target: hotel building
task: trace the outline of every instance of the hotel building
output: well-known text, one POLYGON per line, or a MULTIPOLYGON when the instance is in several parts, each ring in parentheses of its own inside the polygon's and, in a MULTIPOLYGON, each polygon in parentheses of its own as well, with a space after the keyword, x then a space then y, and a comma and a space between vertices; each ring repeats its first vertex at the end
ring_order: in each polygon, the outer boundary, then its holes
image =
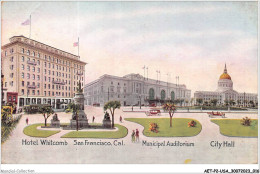
POLYGON ((2 72, 4 76, 3 83, 3 101, 6 103, 10 102, 15 103, 20 107, 33 104, 48 104, 52 105, 54 109, 62 109, 67 104, 71 102, 76 92, 77 83, 81 80, 83 87, 85 76, 85 67, 86 63, 80 60, 80 57, 45 44, 22 36, 14 36, 10 38, 10 43, 2 46, 2 72))
POLYGON ((87 105, 99 105, 103 106, 106 102, 112 100, 116 100, 120 101, 122 106, 127 106, 138 105, 143 104, 147 105, 152 103, 159 104, 169 101, 173 101, 177 99, 181 100, 184 102, 190 102, 191 90, 187 89, 184 84, 179 85, 162 81, 151 79, 145 78, 138 74, 129 74, 122 77, 114 76, 105 74, 98 79, 90 83, 85 85, 84 89, 85 103, 87 105))
POLYGON ((253 104, 257 105, 258 101, 258 95, 254 93, 245 93, 247 92, 241 93, 236 92, 238 91, 233 90, 233 83, 231 79, 231 76, 227 73, 227 69, 225 65, 223 74, 220 77, 218 81, 218 87, 216 91, 196 91, 194 94, 194 102, 198 105, 200 104, 197 99, 201 99, 202 103, 206 103, 210 104, 211 100, 216 99, 217 101, 216 105, 221 105, 228 104, 226 103, 232 101, 234 102, 236 106, 245 106, 247 107, 253 104))

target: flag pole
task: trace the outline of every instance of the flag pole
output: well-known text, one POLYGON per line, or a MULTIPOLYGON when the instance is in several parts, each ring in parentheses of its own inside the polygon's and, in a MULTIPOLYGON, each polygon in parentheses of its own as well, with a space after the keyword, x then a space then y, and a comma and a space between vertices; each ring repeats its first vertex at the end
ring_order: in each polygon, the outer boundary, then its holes
POLYGON ((78 38, 78 57, 79 55, 79 36, 78 38))
POLYGON ((30 29, 29 40, 31 37, 31 14, 30 17, 30 29))

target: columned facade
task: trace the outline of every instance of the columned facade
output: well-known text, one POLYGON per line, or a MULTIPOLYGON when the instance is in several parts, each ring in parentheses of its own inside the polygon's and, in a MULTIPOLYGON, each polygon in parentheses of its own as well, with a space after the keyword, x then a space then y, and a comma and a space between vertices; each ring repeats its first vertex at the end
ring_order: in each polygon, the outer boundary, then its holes
POLYGON ((184 106, 184 102, 189 103, 190 101, 191 92, 184 84, 178 85, 174 84, 156 80, 152 79, 148 79, 138 74, 128 74, 128 75, 121 77, 106 75, 101 76, 100 78, 86 85, 84 88, 85 104, 88 105, 104 105, 107 101, 114 100, 119 100, 122 106, 126 106, 139 105, 147 105, 152 103, 161 104, 168 101, 173 101, 178 99, 182 101, 184 106))
POLYGON ((195 104, 199 105, 202 104, 209 104, 214 100, 216 100, 216 104, 219 105, 226 105, 250 107, 251 106, 257 105, 258 101, 258 96, 257 94, 249 93, 243 92, 245 93, 238 93, 237 91, 233 90, 233 83, 231 77, 227 72, 227 68, 225 63, 224 71, 222 75, 220 77, 218 81, 218 87, 216 91, 196 91, 194 94, 195 104))

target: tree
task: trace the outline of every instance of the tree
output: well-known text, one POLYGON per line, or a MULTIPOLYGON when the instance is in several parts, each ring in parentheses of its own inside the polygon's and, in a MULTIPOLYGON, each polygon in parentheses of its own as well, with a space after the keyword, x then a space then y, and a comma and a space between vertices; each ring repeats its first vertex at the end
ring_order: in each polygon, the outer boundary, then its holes
POLYGON ((120 101, 109 101, 104 105, 104 109, 105 111, 109 109, 112 117, 112 128, 114 128, 114 114, 116 109, 120 109, 121 105, 120 101))
POLYGON ((216 106, 218 100, 217 99, 213 99, 209 102, 213 104, 213 106, 216 106))
POLYGON ((197 97, 196 102, 199 103, 200 106, 203 102, 203 99, 202 98, 198 98, 197 97))
POLYGON ((163 105, 162 108, 169 113, 170 119, 170 127, 172 127, 172 119, 173 115, 176 110, 176 108, 174 104, 172 103, 167 103, 163 105))
POLYGON ((252 108, 253 106, 254 108, 254 101, 250 100, 249 102, 252 108))
POLYGON ((227 100, 224 100, 225 105, 228 106, 229 104, 229 100, 225 99, 227 100))
POLYGON ((47 125, 47 120, 53 113, 54 115, 54 113, 53 109, 49 106, 41 106, 39 110, 40 113, 43 114, 44 120, 45 118, 45 128, 47 125))

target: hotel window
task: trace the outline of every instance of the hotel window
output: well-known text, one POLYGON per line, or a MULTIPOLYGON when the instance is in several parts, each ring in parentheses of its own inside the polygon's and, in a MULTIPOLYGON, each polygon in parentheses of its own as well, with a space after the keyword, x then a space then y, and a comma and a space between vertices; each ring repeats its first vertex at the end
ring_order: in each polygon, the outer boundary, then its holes
POLYGON ((70 79, 70 75, 69 73, 69 77, 70 79))
POLYGON ((11 65, 10 68, 12 71, 14 69, 14 65, 11 65))
POLYGON ((56 73, 58 77, 58 72, 56 72, 56 73))
POLYGON ((51 57, 49 55, 49 61, 51 61, 51 57))
POLYGON ((21 90, 22 95, 24 95, 24 89, 21 90))
POLYGON ((47 72, 46 68, 45 70, 44 68, 44 74, 48 73, 47 72))
POLYGON ((83 78, 82 76, 82 80, 83 82, 83 78))
POLYGON ((46 84, 44 84, 44 89, 46 89, 46 84))
POLYGON ((44 66, 47 67, 47 63, 45 62, 44 61, 44 66))
POLYGON ((32 67, 32 71, 35 72, 35 67, 32 67))
POLYGON ((7 82, 5 82, 5 87, 7 87, 7 82))
POLYGON ((69 67, 69 71, 70 73, 70 69, 69 67))
POLYGON ((30 75, 31 74, 27 73, 27 79, 30 79, 30 75))
POLYGON ((62 92, 62 96, 64 96, 64 92, 62 92))
POLYGON ((65 74, 66 79, 67 78, 67 74, 65 74))
POLYGON ((23 71, 21 76, 23 77, 21 78, 24 78, 24 74, 23 71))
POLYGON ((34 81, 35 79, 35 75, 33 73, 32 78, 34 81))
POLYGON ((69 83, 70 85, 70 81, 69 79, 69 83))
POLYGON ((58 65, 56 65, 56 69, 58 70, 58 65))
POLYGON ((63 70, 64 72, 64 67, 62 68, 63 70))
POLYGON ((7 56, 7 51, 5 51, 5 56, 7 56))
POLYGON ((48 84, 48 89, 50 89, 50 84, 48 84))
POLYGON ((54 96, 54 92, 52 92, 52 96, 54 96))
POLYGON ((50 96, 50 91, 48 91, 48 95, 50 96))
POLYGON ((61 76, 61 73, 59 71, 59 76, 61 76))
POLYGON ((46 96, 46 91, 44 91, 44 96, 46 96))
POLYGON ((22 53, 24 53, 24 48, 22 48, 22 53))
POLYGON ((33 50, 33 56, 35 56, 35 52, 33 50))
POLYGON ((52 60, 54 63, 55 59, 54 56, 52 60))
POLYGON ((31 58, 27 57, 27 61, 30 61, 30 59, 31 58))
POLYGON ((32 90, 32 95, 35 95, 35 90, 32 90))
POLYGON ((27 70, 30 71, 30 67, 31 66, 27 65, 27 70))
POLYGON ((51 64, 49 62, 48 64, 49 68, 51 68, 51 64))
POLYGON ((40 73, 40 68, 37 68, 37 72, 40 73))
POLYGON ((27 50, 27 55, 30 55, 30 50, 27 50))
POLYGON ((47 81, 47 77, 46 76, 44 77, 45 81, 47 81))
POLYGON ((14 73, 11 73, 10 76, 12 79, 14 75, 14 73))
POLYGON ((54 89, 54 85, 52 85, 52 89, 54 89))
POLYGON ((27 95, 30 95, 30 90, 27 90, 27 95))
POLYGON ((11 56, 10 61, 13 62, 13 57, 12 58, 11 56))
POLYGON ((53 63, 52 66, 53 70, 55 66, 53 63))
POLYGON ((22 63, 21 68, 22 66, 22 70, 24 70, 24 65, 22 63))
POLYGON ((45 54, 44 58, 45 56, 45 60, 47 60, 47 56, 45 54))
POLYGON ((10 50, 10 53, 13 53, 14 51, 14 49, 12 47, 10 50))
POLYGON ((40 53, 38 53, 38 57, 40 58, 40 53))
POLYGON ((48 79, 49 83, 51 80, 51 78, 49 76, 48 79))
POLYGON ((57 64, 59 62, 57 58, 56 61, 57 64))
POLYGON ((40 95, 40 93, 38 89, 37 91, 37 95, 40 95))
POLYGON ((22 81, 22 85, 24 88, 24 81, 22 81))
POLYGON ((70 86, 69 89, 70 91, 70 86))
POLYGON ((37 83, 37 88, 40 88, 40 83, 37 83))
POLYGON ((22 62, 24 62, 24 56, 22 56, 22 62))
POLYGON ((49 70, 48 69, 48 74, 51 75, 51 71, 49 70))
POLYGON ((40 65, 40 61, 38 60, 37 59, 37 64, 40 65))
POLYGON ((12 82, 11 80, 10 85, 13 86, 13 81, 12 82))
POLYGON ((59 66, 59 70, 61 70, 61 66, 59 66))

